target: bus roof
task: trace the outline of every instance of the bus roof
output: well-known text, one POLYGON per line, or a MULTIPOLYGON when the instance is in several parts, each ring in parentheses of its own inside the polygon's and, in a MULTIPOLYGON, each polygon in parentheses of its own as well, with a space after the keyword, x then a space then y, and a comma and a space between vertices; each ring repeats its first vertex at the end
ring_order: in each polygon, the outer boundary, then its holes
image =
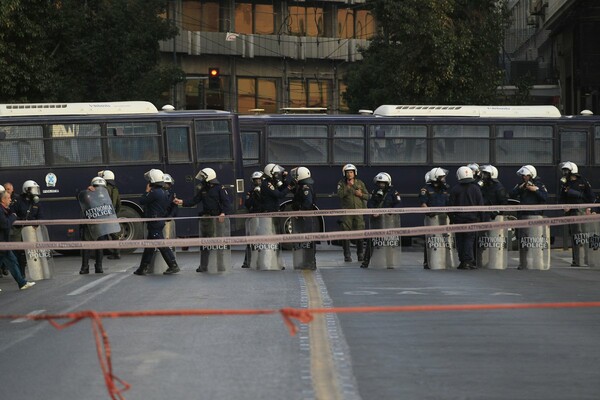
POLYGON ((0 104, 0 116, 34 116, 57 115, 99 115, 122 114, 154 114, 159 113, 157 109, 152 103, 144 101, 125 101, 121 102, 107 102, 85 103, 48 103, 26 104, 0 104))
POLYGON ((374 115, 381 116, 446 116, 469 117, 506 117, 504 118, 519 117, 524 118, 557 117, 561 116, 560 111, 554 106, 478 106, 452 105, 383 105, 374 110, 374 115))

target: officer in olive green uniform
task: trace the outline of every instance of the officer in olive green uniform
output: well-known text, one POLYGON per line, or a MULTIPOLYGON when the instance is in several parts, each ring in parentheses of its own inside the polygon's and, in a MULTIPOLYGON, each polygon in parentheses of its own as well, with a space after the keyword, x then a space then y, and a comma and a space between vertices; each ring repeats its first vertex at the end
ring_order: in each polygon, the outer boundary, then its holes
MULTIPOLYGON (((357 168, 352 164, 346 164, 342 169, 344 177, 338 182, 337 191, 343 209, 362 209, 367 208, 367 201, 369 197, 369 193, 364 182, 357 178, 357 168)), ((340 223, 342 230, 346 231, 355 230, 365 230, 365 224, 363 215, 348 215, 341 218, 340 223)), ((343 240, 344 262, 352 262, 350 250, 350 242, 347 240, 343 240)), ((357 242, 357 251, 358 261, 364 261, 364 242, 360 238, 357 242)))

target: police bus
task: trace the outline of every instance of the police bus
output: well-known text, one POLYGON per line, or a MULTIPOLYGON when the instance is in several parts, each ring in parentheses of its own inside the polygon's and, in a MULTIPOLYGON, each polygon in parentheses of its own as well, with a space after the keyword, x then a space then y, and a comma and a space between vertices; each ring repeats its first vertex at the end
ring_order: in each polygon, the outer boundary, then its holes
MULTIPOLYGON (((209 167, 215 170, 221 183, 229 186, 236 210, 243 200, 243 176, 241 146, 237 116, 229 112, 208 110, 194 111, 174 111, 165 106, 160 112, 152 103, 138 101, 128 102, 33 104, 0 104, 0 183, 13 182, 16 194, 21 193, 21 185, 27 180, 34 180, 41 186, 41 210, 46 219, 79 218, 80 211, 76 198, 77 193, 86 188, 99 171, 109 169, 115 173, 117 186, 121 194, 122 204, 119 217, 141 217, 142 210, 137 201, 145 189, 144 173, 153 168, 158 168, 171 175, 175 181, 175 192, 179 198, 191 198, 194 194, 194 177, 200 168, 209 167)), ((74 226, 49 226, 51 240, 78 240, 78 228, 74 226)), ((121 233, 122 239, 141 239, 144 234, 142 223, 124 223, 121 233)), ((177 236, 198 236, 198 221, 186 220, 177 223, 177 236)), ((179 216, 198 215, 194 209, 179 209, 179 216)))
MULTIPOLYGON (((339 201, 336 195, 336 184, 342 177, 342 166, 350 162, 358 168, 358 176, 371 190, 373 178, 380 172, 388 172, 392 177, 393 186, 401 193, 404 207, 419 206, 417 196, 423 186, 425 173, 434 167, 441 167, 449 170, 447 182, 451 185, 457 182, 455 173, 458 167, 471 163, 492 164, 499 169, 499 179, 509 191, 520 180, 515 172, 524 164, 533 164, 551 196, 550 202, 555 201, 560 174, 559 162, 571 161, 577 164, 581 173, 590 180, 593 187, 600 187, 594 176, 600 161, 600 118, 593 116, 562 116, 557 108, 552 106, 411 106, 384 105, 365 115, 315 115, 297 114, 240 116, 245 173, 246 179, 255 170, 269 163, 277 163, 289 168, 300 165, 308 167, 314 179, 319 208, 339 208, 339 201)), ((402 224, 407 226, 422 225, 422 215, 403 216, 402 224)), ((334 221, 328 221, 327 229, 338 230, 334 221)))

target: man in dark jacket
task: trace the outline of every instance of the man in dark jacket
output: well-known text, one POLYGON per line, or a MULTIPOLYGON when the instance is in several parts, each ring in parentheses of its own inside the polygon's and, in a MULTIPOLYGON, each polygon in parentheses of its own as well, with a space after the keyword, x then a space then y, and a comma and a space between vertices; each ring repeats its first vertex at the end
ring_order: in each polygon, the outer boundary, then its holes
MULTIPOLYGON (((12 275, 21 290, 25 290, 35 285, 35 282, 27 282, 21 272, 17 259, 13 252, 9 250, 0 251, 0 266, 6 268, 12 275)), ((17 218, 16 214, 12 212, 9 208, 11 201, 11 197, 9 193, 5 192, 1 195, 0 225, 0 241, 5 242, 9 242, 11 228, 14 222, 17 218)))
MULTIPOLYGON (((483 199, 480 188, 475 182, 472 169, 468 167, 460 167, 457 171, 457 176, 459 183, 450 190, 449 206, 478 206, 483 205, 483 199)), ((455 234, 458 254, 460 263, 457 269, 475 269, 474 246, 477 232, 471 231, 466 232, 458 232, 455 234)), ((450 218, 452 224, 460 224, 481 222, 480 212, 458 212, 456 213, 451 213, 450 218)))

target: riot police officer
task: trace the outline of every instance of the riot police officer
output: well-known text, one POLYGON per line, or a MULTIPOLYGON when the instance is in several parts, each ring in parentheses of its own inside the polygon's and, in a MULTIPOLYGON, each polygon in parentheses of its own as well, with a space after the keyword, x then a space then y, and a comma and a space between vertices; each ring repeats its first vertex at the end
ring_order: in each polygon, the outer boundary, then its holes
MULTIPOLYGON (((392 180, 390 175, 385 172, 380 172, 374 177, 373 182, 375 186, 371 193, 370 197, 367 203, 367 208, 397 208, 401 206, 401 198, 399 194, 392 185, 392 180)), ((367 241, 367 246, 364 259, 361 265, 361 268, 368 268, 373 249, 371 240, 367 241)), ((370 218, 371 224, 382 216, 378 214, 373 214, 370 218)))
MULTIPOLYGON (((89 250, 91 249, 81 249, 82 263, 79 274, 89 274, 89 263, 91 252, 94 251, 95 257, 95 273, 104 273, 102 264, 103 260, 103 249, 89 250)), ((108 235, 104 235, 96 238, 92 232, 89 224, 85 225, 80 225, 80 233, 81 239, 86 241, 101 240, 108 240, 108 235)), ((105 179, 100 177, 96 177, 91 180, 89 191, 99 187, 107 188, 107 183, 105 179)), ((86 191, 82 191, 79 196, 85 195, 86 191)), ((81 198, 79 202, 84 202, 81 198)))
MULTIPOLYGON (((168 195, 163 188, 164 176, 163 171, 156 169, 152 169, 145 174, 146 181, 148 181, 145 194, 141 196, 139 202, 144 208, 144 218, 164 218, 168 213, 171 206, 168 195)), ((167 275, 176 273, 180 271, 176 261, 175 256, 169 247, 163 247, 158 249, 169 268, 163 273, 167 275)), ((150 221, 146 224, 148 232, 148 240, 155 240, 164 239, 163 230, 165 223, 164 219, 157 221, 150 221)), ((140 265, 134 274, 139 275, 145 275, 148 271, 155 249, 156 248, 145 248, 142 257, 140 265)))
MULTIPOLYGON (((485 165, 480 168, 481 180, 477 183, 479 183, 484 201, 484 205, 506 205, 508 201, 508 195, 505 188, 498 179, 498 172, 497 168, 491 165, 485 165)), ((494 212, 486 212, 482 214, 482 220, 487 222, 495 218, 495 216, 501 214, 496 211, 494 212)))
POLYGON ((264 173, 264 178, 261 184, 261 207, 264 212, 274 212, 279 211, 279 207, 283 199, 289 193, 290 189, 286 183, 286 178, 287 174, 284 168, 279 165, 272 163, 266 165, 263 171, 264 173))
MULTIPOLYGON (((509 196, 512 199, 517 201, 522 205, 527 205, 544 204, 547 202, 548 194, 545 186, 537 175, 537 171, 533 165, 525 165, 517 171, 517 175, 521 177, 522 182, 518 184, 510 191, 509 196)), ((538 210, 529 210, 525 211, 520 211, 516 214, 519 218, 531 215, 542 215, 544 211, 538 210)))
MULTIPOLYGON (((357 177, 357 168, 352 164, 347 164, 342 168, 343 178, 337 183, 337 194, 340 199, 342 209, 359 209, 366 208, 369 195, 368 191, 364 182, 357 177)), ((340 217, 340 225, 343 231, 358 230, 365 230, 365 224, 363 215, 348 215, 340 217)), ((344 258, 344 262, 352 262, 349 239, 342 241, 344 258)), ((364 243, 360 238, 357 242, 357 255, 358 261, 364 261, 364 243)))
MULTIPOLYGON (((449 186, 446 182, 447 170, 439 167, 434 167, 425 176, 426 185, 421 188, 418 196, 419 202, 421 207, 444 207, 448 205, 449 193, 449 186)), ((427 258, 427 246, 424 246, 424 259, 423 266, 425 269, 429 269, 427 258)), ((438 215, 435 213, 429 213, 429 216, 433 216, 438 215)))
MULTIPOLYGON (((232 210, 232 204, 227 191, 225 187, 218 181, 216 172, 211 168, 203 168, 198 173, 195 178, 199 182, 196 194, 192 199, 188 200, 174 199, 175 204, 187 207, 199 206, 200 215, 206 217, 212 217, 219 216, 218 223, 223 223, 226 214, 231 214, 232 210)), ((204 218, 200 220, 202 237, 214 237, 216 228, 214 219, 210 218, 204 218)), ((201 257, 200 264, 195 272, 206 272, 208 267, 210 249, 201 246, 201 257)))
POLYGON ((176 217, 178 208, 177 208, 175 203, 176 195, 174 191, 174 187, 175 181, 170 174, 164 174, 164 178, 163 187, 169 199, 171 205, 166 216, 171 217, 176 217))
MULTIPOLYGON (((43 219, 42 211, 39 203, 40 187, 34 180, 28 180, 23 183, 22 192, 14 201, 11 205, 11 211, 16 214, 18 220, 36 220, 43 219)), ((27 265, 27 260, 25 252, 22 250, 15 250, 14 252, 18 260, 21 274, 25 277, 25 269, 27 265)), ((13 226, 11 233, 11 241, 22 241, 22 235, 21 233, 23 225, 19 226, 13 226)))
MULTIPOLYGON (((572 162, 568 161, 560 164, 562 173, 560 193, 559 194, 559 202, 563 204, 574 204, 593 203, 595 200, 591 186, 587 179, 580 175, 578 171, 578 166, 572 162)), ((569 231, 571 237, 572 251, 572 261, 571 266, 580 266, 579 255, 580 245, 576 243, 576 239, 575 235, 582 233, 581 224, 570 224, 569 231)), ((590 209, 573 208, 565 211, 565 215, 572 216, 590 214, 590 209)))
MULTIPOLYGON (((98 172, 98 177, 103 178, 106 182, 106 188, 108 192, 112 202, 114 210, 117 215, 120 211, 121 205, 120 193, 115 181, 115 174, 110 170, 103 170, 98 172)), ((110 255, 106 258, 111 259, 120 259, 120 253, 119 249, 113 249, 110 255)), ((113 240, 119 240, 120 233, 115 233, 108 236, 113 240)))
MULTIPOLYGON (((468 167, 460 167, 457 171, 457 178, 459 183, 452 188, 450 192, 449 201, 449 206, 478 206, 483 205, 483 197, 479 186, 475 182, 472 169, 468 167)), ((458 254, 460 263, 457 269, 475 269, 475 257, 474 253, 476 234, 473 230, 465 232, 459 232, 455 233, 458 254)), ((481 217, 479 212, 459 212, 450 214, 451 223, 456 224, 479 222, 481 217)))
MULTIPOLYGON (((291 206, 294 211, 307 210, 313 210, 315 206, 315 197, 313 189, 314 182, 309 169, 305 167, 298 167, 291 170, 290 174, 291 176, 290 189, 293 195, 291 206)), ((302 265, 301 269, 307 269, 316 270, 316 248, 314 242, 309 242, 301 245, 305 246, 303 256, 302 265)), ((316 231, 316 218, 312 217, 295 217, 293 223, 295 232, 302 233, 310 233, 316 231)))
MULTIPOLYGON (((251 186, 250 190, 246 192, 245 207, 249 213, 258 213, 263 212, 262 206, 261 195, 261 187, 264 175, 263 171, 254 171, 251 176, 251 186)), ((247 244, 244 261, 241 267, 244 268, 249 268, 249 262, 251 251, 251 246, 247 244)))

